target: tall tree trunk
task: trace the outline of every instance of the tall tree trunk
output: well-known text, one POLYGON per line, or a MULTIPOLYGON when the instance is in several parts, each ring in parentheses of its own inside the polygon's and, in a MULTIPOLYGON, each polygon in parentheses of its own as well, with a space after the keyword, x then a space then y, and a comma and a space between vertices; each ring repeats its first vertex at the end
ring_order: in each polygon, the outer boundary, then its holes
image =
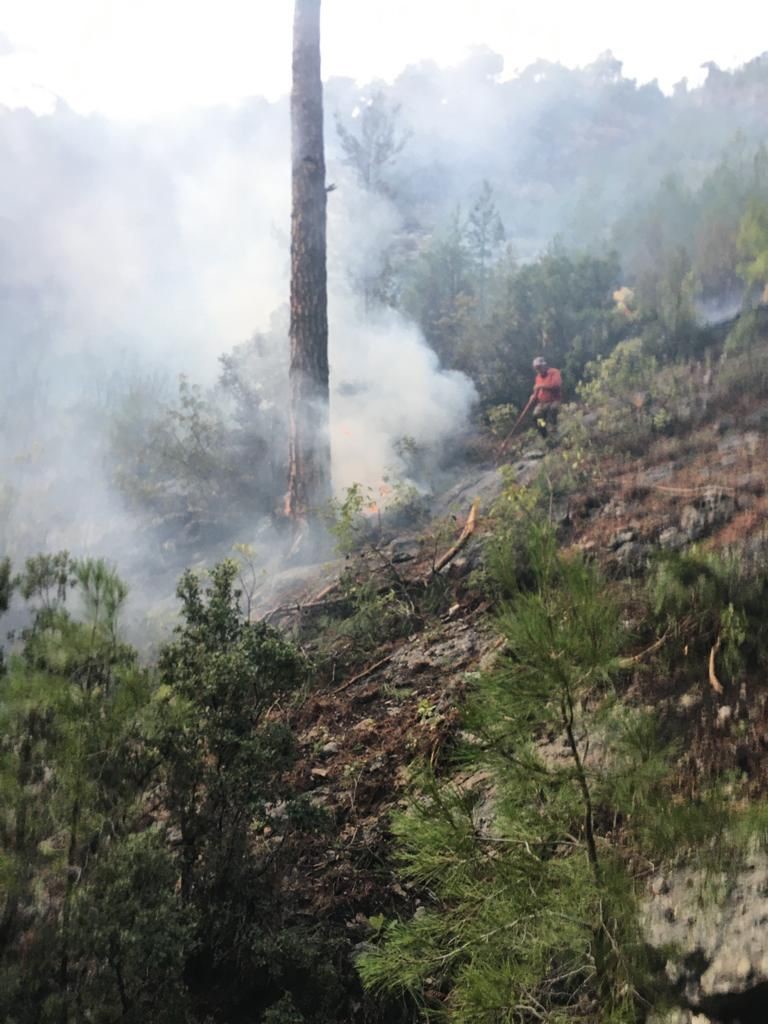
POLYGON ((320 0, 295 0, 293 59, 293 86, 291 98, 292 152, 291 293, 290 297, 291 319, 289 488, 286 503, 288 516, 303 523, 325 505, 331 494, 330 465, 326 237, 326 195, 323 131, 323 102, 320 66, 320 0))

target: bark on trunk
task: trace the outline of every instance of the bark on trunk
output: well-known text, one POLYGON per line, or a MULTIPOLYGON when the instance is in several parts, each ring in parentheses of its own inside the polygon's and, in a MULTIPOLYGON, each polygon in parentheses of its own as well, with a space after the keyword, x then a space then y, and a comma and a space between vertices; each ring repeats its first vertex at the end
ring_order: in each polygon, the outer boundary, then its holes
POLYGON ((324 506, 331 496, 330 465, 326 237, 326 195, 323 131, 323 103, 320 64, 320 0, 295 0, 293 55, 293 86, 291 98, 292 151, 291 293, 290 298, 291 318, 289 487, 285 509, 291 518, 302 522, 313 516, 324 506))

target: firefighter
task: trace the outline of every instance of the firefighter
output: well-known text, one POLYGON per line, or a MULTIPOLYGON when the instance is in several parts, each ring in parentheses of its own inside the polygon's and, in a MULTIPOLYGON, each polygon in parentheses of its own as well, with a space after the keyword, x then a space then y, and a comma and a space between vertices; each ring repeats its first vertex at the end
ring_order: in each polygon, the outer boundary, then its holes
POLYGON ((550 367, 544 357, 538 356, 533 362, 533 368, 536 374, 532 400, 536 402, 533 413, 537 428, 542 437, 546 439, 550 428, 556 428, 558 415, 562 398, 562 380, 560 371, 554 367, 550 367))

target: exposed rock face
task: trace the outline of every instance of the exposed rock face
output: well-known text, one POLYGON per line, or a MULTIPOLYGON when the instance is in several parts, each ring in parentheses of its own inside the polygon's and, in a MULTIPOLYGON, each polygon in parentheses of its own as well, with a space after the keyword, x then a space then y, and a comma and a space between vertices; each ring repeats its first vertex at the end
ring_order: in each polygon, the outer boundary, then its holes
POLYGON ((712 1019, 702 1014, 697 1013, 693 1011, 680 1009, 682 1010, 675 1010, 663 1015, 654 1014, 649 1017, 648 1024, 712 1024, 712 1019))
POLYGON ((756 853, 742 870, 731 879, 722 874, 707 878, 703 872, 675 871, 666 878, 657 878, 652 886, 653 895, 647 904, 646 935, 651 945, 660 950, 670 946, 677 951, 667 959, 666 973, 687 1009, 655 1018, 657 1024, 701 1024, 711 1021, 721 1024, 762 1024, 768 1020, 768 856, 756 853))
POLYGON ((684 507, 680 519, 680 528, 687 541, 692 542, 700 539, 730 520, 736 511, 736 501, 732 495, 716 488, 711 488, 704 491, 696 501, 684 507))

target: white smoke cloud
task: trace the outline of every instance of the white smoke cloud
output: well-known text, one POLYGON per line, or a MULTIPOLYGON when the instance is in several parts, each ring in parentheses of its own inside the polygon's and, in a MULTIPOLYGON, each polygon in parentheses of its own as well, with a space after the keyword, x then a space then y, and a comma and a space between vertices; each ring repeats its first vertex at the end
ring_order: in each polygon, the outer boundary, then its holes
MULTIPOLYGON (((0 192, 0 298, 6 288, 14 315, 0 360, 17 383, 12 390, 17 426, 0 440, 0 483, 6 487, 7 514, 0 524, 0 544, 17 559, 36 550, 66 548, 76 553, 107 554, 128 575, 143 581, 157 559, 150 534, 129 514, 112 488, 106 436, 111 401, 119 389, 140 375, 158 374, 172 396, 175 376, 182 371, 206 388, 217 380, 219 356, 272 323, 275 310, 286 303, 289 289, 290 199, 288 104, 254 101, 239 108, 192 115, 149 126, 129 128, 79 117, 64 109, 40 119, 27 112, 0 112, 0 145, 6 144, 5 187, 0 192)), ((347 169, 332 165, 328 177, 340 185, 329 201, 330 332, 333 472, 337 492, 355 482, 374 485, 388 472, 401 470, 394 445, 403 435, 434 449, 464 424, 474 398, 473 385, 460 374, 444 372, 415 327, 391 311, 364 312, 351 282, 378 269, 383 251, 400 228, 400 217, 391 202, 362 193, 347 169)), ((272 366, 285 360, 288 338, 272 329, 274 352, 265 356, 272 366)))
POLYGON ((363 319, 342 299, 331 320, 331 362, 332 384, 331 424, 334 482, 337 491, 342 491, 353 483, 376 485, 386 474, 399 471, 399 461, 394 445, 399 439, 410 438, 421 447, 435 447, 465 426, 476 395, 473 383, 464 374, 441 369, 436 355, 425 343, 418 329, 393 311, 382 311, 372 318, 363 319))

